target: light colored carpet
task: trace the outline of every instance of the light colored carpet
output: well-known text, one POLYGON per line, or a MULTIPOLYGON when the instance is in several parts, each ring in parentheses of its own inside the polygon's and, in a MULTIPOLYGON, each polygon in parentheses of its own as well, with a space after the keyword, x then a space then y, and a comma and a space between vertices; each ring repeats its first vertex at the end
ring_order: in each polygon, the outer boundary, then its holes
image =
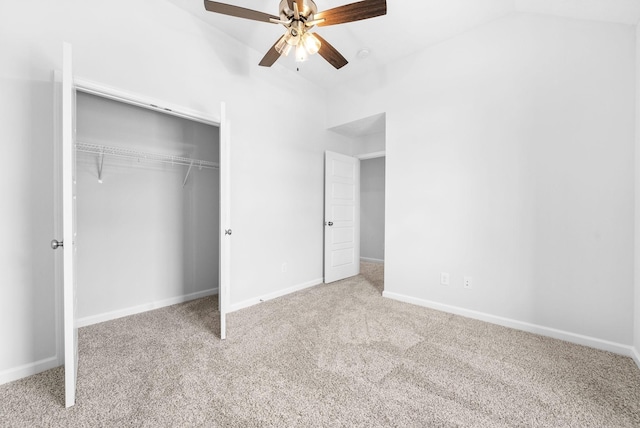
POLYGON ((80 357, 77 405, 68 410, 63 408, 63 370, 59 368, 0 387, 0 426, 239 426, 291 426, 506 427, 521 426, 640 427, 640 371, 629 358, 382 298, 382 266, 366 263, 360 276, 333 284, 322 285, 228 315, 228 340, 218 340, 214 298, 206 298, 80 329, 80 357))

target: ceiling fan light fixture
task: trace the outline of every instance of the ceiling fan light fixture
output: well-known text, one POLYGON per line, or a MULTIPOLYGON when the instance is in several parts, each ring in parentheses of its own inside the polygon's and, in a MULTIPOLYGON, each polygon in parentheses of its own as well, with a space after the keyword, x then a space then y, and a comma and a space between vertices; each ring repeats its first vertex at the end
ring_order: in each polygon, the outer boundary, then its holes
POLYGON ((295 61, 298 62, 304 62, 308 59, 308 55, 309 55, 307 51, 301 43, 296 46, 295 57, 295 61))
POLYGON ((302 37, 301 41, 305 49, 308 53, 310 55, 316 54, 319 50, 321 46, 321 42, 311 33, 305 33, 302 37))
POLYGON ((301 40, 300 34, 295 28, 292 28, 288 29, 284 36, 284 39, 286 43, 292 46, 295 46, 299 44, 300 38, 301 40))
POLYGON ((281 55, 288 56, 288 55, 292 48, 292 45, 288 43, 286 39, 286 35, 285 35, 278 41, 274 47, 277 52, 281 55))

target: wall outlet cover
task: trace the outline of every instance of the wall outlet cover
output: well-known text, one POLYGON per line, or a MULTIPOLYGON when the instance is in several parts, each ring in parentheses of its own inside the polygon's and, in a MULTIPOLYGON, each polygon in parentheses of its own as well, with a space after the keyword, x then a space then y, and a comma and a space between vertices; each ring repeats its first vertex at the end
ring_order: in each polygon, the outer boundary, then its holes
POLYGON ((472 277, 466 276, 464 278, 463 285, 465 289, 471 289, 472 287, 472 277))
POLYGON ((449 273, 445 272, 441 272, 441 274, 440 283, 443 285, 449 285, 450 281, 449 273))

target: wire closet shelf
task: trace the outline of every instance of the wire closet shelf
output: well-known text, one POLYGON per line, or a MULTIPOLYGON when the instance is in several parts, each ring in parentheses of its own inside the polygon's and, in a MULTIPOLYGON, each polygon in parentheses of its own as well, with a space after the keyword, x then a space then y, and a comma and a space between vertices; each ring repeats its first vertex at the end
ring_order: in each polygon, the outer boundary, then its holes
POLYGON ((76 142, 75 146, 77 151, 80 152, 95 154, 102 157, 107 156, 112 156, 124 158, 135 159, 141 161, 158 162, 176 165, 195 166, 199 168, 218 169, 219 167, 218 163, 209 161, 171 155, 147 152, 124 148, 81 142, 76 142))

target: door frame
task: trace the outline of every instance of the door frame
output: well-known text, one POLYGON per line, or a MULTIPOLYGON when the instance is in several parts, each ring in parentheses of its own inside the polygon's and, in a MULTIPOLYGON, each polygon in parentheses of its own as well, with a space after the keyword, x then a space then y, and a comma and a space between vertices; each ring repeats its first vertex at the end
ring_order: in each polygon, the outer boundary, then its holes
POLYGON ((179 105, 172 104, 158 99, 122 90, 79 77, 74 77, 74 85, 77 90, 89 94, 98 96, 116 101, 175 116, 202 123, 219 127, 221 120, 221 116, 195 110, 179 105))
POLYGON ((357 159, 362 160, 366 160, 384 157, 386 157, 386 151, 377 151, 379 152, 374 152, 362 154, 355 156, 357 159))

